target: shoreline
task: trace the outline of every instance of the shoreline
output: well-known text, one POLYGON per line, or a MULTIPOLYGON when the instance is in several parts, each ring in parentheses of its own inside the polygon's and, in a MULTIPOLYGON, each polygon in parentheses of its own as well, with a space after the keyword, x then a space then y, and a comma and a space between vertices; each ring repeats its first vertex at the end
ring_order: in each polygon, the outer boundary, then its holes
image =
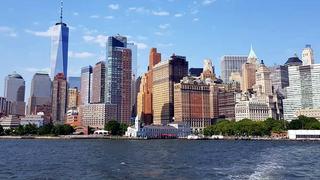
MULTIPOLYGON (((163 140, 161 139, 155 139, 135 138, 123 136, 103 136, 83 135, 62 135, 60 136, 0 136, 0 140, 3 139, 29 139, 58 140, 70 140, 79 139, 77 140, 86 139, 98 139, 119 140, 163 140)), ((223 140, 230 141, 319 141, 320 139, 319 140, 311 139, 295 139, 281 138, 261 137, 224 137, 223 139, 207 138, 196 139, 178 138, 175 139, 179 140, 188 140, 192 141, 203 140, 212 140, 219 141, 223 140)), ((165 140, 169 140, 171 139, 167 139, 165 140)))

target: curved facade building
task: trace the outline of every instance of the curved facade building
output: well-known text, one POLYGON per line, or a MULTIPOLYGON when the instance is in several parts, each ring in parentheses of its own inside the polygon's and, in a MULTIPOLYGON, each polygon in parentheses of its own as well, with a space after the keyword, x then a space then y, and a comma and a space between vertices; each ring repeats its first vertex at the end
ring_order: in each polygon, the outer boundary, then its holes
POLYGON ((5 84, 4 95, 7 99, 13 103, 13 114, 20 115, 24 115, 25 113, 25 101, 24 103, 25 95, 25 82, 22 76, 14 72, 13 74, 9 74, 5 79, 5 84))

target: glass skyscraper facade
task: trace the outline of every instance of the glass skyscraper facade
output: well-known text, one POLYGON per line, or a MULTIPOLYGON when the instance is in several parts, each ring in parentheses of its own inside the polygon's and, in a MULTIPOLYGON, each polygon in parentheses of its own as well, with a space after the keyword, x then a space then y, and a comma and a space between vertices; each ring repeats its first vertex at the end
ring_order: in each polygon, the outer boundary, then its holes
POLYGON ((221 59, 221 77, 223 81, 223 82, 228 83, 229 81, 230 76, 232 72, 239 72, 241 75, 242 69, 242 65, 247 62, 247 56, 239 56, 229 55, 227 56, 223 56, 221 59))
POLYGON ((91 78, 92 72, 92 66, 86 66, 81 69, 81 75, 80 92, 81 104, 87 105, 86 104, 90 103, 90 98, 92 82, 91 78))
POLYGON ((13 103, 13 114, 20 115, 25 115, 25 101, 24 103, 25 95, 25 82, 22 76, 16 73, 15 73, 8 75, 5 79, 4 96, 10 101, 13 103))
POLYGON ((53 28, 52 40, 51 45, 51 58, 50 56, 51 62, 51 76, 52 80, 58 73, 63 73, 65 77, 67 77, 68 61, 68 43, 69 29, 66 24, 62 22, 62 19, 61 22, 55 24, 53 28))
POLYGON ((287 98, 283 100, 284 108, 284 116, 285 120, 293 120, 296 116, 298 110, 310 108, 311 109, 320 108, 320 64, 311 64, 313 65, 299 66, 293 66, 289 67, 289 86, 287 89, 287 98))
POLYGON ((51 103, 51 80, 48 74, 46 73, 38 73, 34 74, 31 84, 30 96, 28 106, 28 114, 36 114, 35 110, 37 105, 50 105, 51 103))
POLYGON ((105 96, 105 102, 109 104, 117 104, 117 121, 128 124, 130 122, 131 114, 131 96, 132 74, 132 50, 127 47, 127 38, 123 36, 118 35, 116 36, 109 36, 107 44, 107 61, 106 65, 107 67, 106 71, 105 96))

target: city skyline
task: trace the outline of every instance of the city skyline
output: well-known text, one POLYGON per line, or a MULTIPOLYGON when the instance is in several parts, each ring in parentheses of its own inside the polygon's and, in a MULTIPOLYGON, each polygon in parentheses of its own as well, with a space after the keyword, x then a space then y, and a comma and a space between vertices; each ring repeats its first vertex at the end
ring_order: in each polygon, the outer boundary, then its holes
MULTIPOLYGON (((105 43, 107 37, 119 33, 128 37, 128 41, 134 41, 138 46, 138 76, 146 71, 148 62, 148 53, 151 47, 156 47, 163 55, 163 60, 167 60, 172 53, 186 56, 191 67, 201 67, 203 59, 208 58, 212 59, 217 71, 216 75, 220 75, 220 58, 224 55, 247 55, 252 43, 259 58, 265 60, 266 65, 272 65, 273 63, 282 64, 295 53, 301 58, 301 51, 305 44, 312 44, 316 59, 319 46, 315 39, 319 39, 320 29, 315 23, 308 28, 299 28, 298 24, 306 17, 310 19, 317 17, 316 7, 320 2, 312 1, 307 4, 300 1, 280 1, 275 7, 273 2, 237 1, 229 0, 205 1, 190 1, 183 3, 178 0, 159 1, 155 0, 150 2, 134 1, 107 2, 101 1, 95 1, 89 4, 77 3, 73 0, 64 0, 64 18, 70 29, 69 52, 69 76, 80 76, 81 67, 94 64, 105 57, 105 43), (273 14, 278 15, 278 20, 270 17, 264 13, 269 8, 259 9, 263 6, 273 8, 273 14), (308 11, 299 12, 299 10, 308 8, 308 11), (126 21, 129 26, 122 26, 126 21), (203 37, 198 32, 208 35, 203 37), (187 38, 181 32, 188 34, 187 38), (284 39, 279 44, 279 38, 284 39), (292 10, 295 14, 289 14, 292 10), (224 15, 222 19, 219 15, 224 15)), ((35 72, 39 70, 48 70, 50 66, 50 45, 51 27, 59 21, 60 9, 60 1, 40 2, 33 1, 23 2, 26 8, 18 1, 8 1, 3 3, 5 8, 0 14, 7 17, 0 26, 0 51, 4 60, 3 67, 0 73, 0 92, 3 96, 4 76, 16 71, 23 76, 26 82, 26 94, 29 94, 31 79, 35 72), (15 13, 20 11, 23 6, 24 13, 15 13), (12 49, 20 53, 11 53, 12 49), (26 45, 33 42, 31 47, 26 45), (40 16, 36 13, 44 14, 40 16)))

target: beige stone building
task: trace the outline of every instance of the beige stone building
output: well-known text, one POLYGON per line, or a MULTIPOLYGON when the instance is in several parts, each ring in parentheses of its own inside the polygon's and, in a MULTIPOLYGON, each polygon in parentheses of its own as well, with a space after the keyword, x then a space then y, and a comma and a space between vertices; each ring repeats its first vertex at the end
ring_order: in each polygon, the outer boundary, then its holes
POLYGON ((105 124, 109 121, 114 120, 116 120, 117 114, 117 105, 111 104, 107 104, 101 103, 103 104, 92 104, 82 105, 80 106, 79 115, 83 126, 89 126, 98 129, 103 129, 105 124))
POLYGON ((256 72, 258 64, 258 59, 251 45, 251 49, 248 58, 247 63, 243 64, 242 67, 242 74, 241 89, 244 93, 245 92, 252 89, 256 82, 256 72))
POLYGON ((173 121, 174 111, 173 100, 174 102, 174 83, 178 83, 184 77, 188 75, 188 63, 184 56, 180 56, 172 55, 168 61, 162 62, 154 66, 153 71, 153 94, 152 98, 153 116, 153 124, 163 124, 165 125, 173 121))

